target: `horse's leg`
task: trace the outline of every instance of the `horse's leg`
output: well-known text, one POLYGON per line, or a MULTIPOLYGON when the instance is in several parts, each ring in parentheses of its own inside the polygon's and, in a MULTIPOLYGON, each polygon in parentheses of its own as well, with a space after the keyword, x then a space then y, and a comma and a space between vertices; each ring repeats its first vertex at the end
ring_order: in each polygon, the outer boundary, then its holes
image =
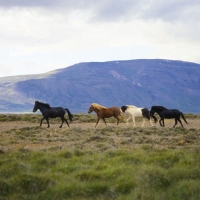
POLYGON ((69 128, 69 124, 66 118, 64 118, 64 120, 67 124, 69 128))
POLYGON ((47 128, 49 128, 50 127, 48 117, 44 117, 41 119, 40 126, 42 126, 42 123, 45 118, 46 120, 48 125, 47 128))
POLYGON ((164 119, 162 118, 159 121, 161 127, 164 127, 164 119), (161 123, 161 122, 163 122, 161 123), (163 123, 163 124, 162 123, 163 123))
POLYGON ((150 120, 149 120, 151 124, 151 126, 154 126, 151 120, 151 117, 150 120))
POLYGON ((98 117, 95 127, 95 129, 100 119, 99 117, 98 117))
POLYGON ((59 128, 62 128, 62 126, 64 122, 64 120, 67 124, 69 128, 69 125, 67 119, 63 116, 60 117, 62 121, 62 123, 59 128))
POLYGON ((163 127, 165 127, 164 121, 164 117, 162 120, 163 123, 163 127))
POLYGON ((49 120, 47 116, 46 119, 48 125, 47 129, 48 128, 50 127, 49 122, 49 120))
POLYGON ((133 123, 134 125, 132 126, 136 126, 135 123, 135 116, 132 116, 133 123))
POLYGON ((178 122, 177 122, 178 120, 183 128, 183 125, 180 119, 181 118, 175 118, 175 125, 172 127, 175 127, 176 126, 178 122))
POLYGON ((105 118, 102 118, 106 126, 107 126, 105 118))
POLYGON ((45 118, 44 116, 41 120, 40 125, 41 127, 42 125, 42 123, 45 118))
POLYGON ((161 126, 162 126, 161 122, 161 118, 159 121, 160 125, 161 126))
POLYGON ((59 127, 60 128, 62 128, 63 122, 63 120, 61 124, 59 127))
POLYGON ((64 117, 62 115, 60 118, 62 122, 59 128, 62 128, 62 126, 64 122, 64 117))
POLYGON ((177 118, 175 118, 175 123, 173 127, 174 128, 177 124, 177 118))
POLYGON ((142 128, 144 126, 145 122, 145 118, 143 116, 143 122, 141 126, 142 128))
POLYGON ((127 126, 129 124, 129 120, 133 117, 130 115, 128 115, 127 122, 127 126))
POLYGON ((118 125, 120 120, 119 117, 116 117, 117 121, 117 127, 118 125))
POLYGON ((184 127, 180 118, 176 119, 179 121, 182 127, 184 127))

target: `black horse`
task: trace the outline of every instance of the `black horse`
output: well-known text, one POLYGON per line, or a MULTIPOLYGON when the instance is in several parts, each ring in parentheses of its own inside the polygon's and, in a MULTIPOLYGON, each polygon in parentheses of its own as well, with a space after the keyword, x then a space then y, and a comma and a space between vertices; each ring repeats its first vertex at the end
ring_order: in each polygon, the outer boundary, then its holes
POLYGON ((42 122, 45 118, 46 120, 48 125, 47 129, 48 128, 50 127, 49 122, 49 118, 55 118, 60 117, 62 121, 62 123, 59 128, 62 128, 62 126, 64 122, 65 121, 69 127, 69 125, 67 119, 66 120, 64 116, 66 112, 67 111, 69 119, 70 119, 71 122, 73 117, 74 116, 70 113, 69 109, 65 108, 65 109, 61 107, 50 107, 50 105, 46 103, 38 102, 40 101, 35 101, 35 105, 33 109, 33 112, 36 112, 38 109, 42 112, 43 118, 41 119, 40 126, 42 125, 42 122))
POLYGON ((187 125, 188 123, 185 118, 183 114, 183 113, 176 109, 170 109, 170 110, 162 106, 152 106, 151 109, 150 114, 152 118, 153 116, 155 123, 157 122, 157 118, 154 115, 154 113, 157 113, 160 117, 160 118, 159 122, 162 127, 166 126, 164 124, 164 118, 170 119, 175 118, 175 125, 172 127, 175 127, 176 126, 178 122, 177 122, 178 120, 183 128, 183 126, 180 118, 181 116, 187 125))

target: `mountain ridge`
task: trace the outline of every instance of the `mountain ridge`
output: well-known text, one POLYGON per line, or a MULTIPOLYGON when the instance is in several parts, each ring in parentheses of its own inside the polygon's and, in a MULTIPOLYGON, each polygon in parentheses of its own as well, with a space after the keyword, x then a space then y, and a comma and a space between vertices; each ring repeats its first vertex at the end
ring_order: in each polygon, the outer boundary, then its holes
POLYGON ((200 113, 200 105, 199 101, 200 95, 199 91, 200 85, 200 65, 196 63, 158 59, 136 59, 138 60, 98 62, 90 62, 80 63, 64 68, 55 70, 47 73, 35 75, 29 75, 20 80, 20 76, 7 79, 0 78, 0 112, 9 111, 17 112, 21 111, 23 112, 32 111, 35 100, 50 103, 51 106, 58 106, 67 107, 75 113, 86 113, 90 104, 94 102, 104 105, 108 107, 115 106, 121 107, 123 105, 134 105, 138 107, 146 107, 150 109, 152 105, 161 105, 170 109, 175 108, 188 113, 200 113))

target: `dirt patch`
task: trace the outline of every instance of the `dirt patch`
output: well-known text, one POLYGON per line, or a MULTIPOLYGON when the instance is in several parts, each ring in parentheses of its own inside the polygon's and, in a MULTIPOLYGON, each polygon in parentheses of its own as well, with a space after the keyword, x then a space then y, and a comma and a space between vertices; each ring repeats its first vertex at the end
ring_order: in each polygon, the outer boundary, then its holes
POLYGON ((70 123, 70 128, 64 123, 63 128, 59 129, 60 123, 52 124, 50 128, 46 128, 48 124, 44 123, 41 128, 38 123, 33 123, 21 121, 9 122, 0 122, 0 135, 1 139, 0 144, 0 153, 5 153, 11 151, 36 151, 40 150, 45 151, 52 151, 64 149, 87 151, 91 152, 98 151, 103 151, 121 149, 132 149, 140 147, 145 148, 173 148, 192 147, 199 146, 200 142, 200 134, 199 127, 200 129, 199 121, 194 119, 188 119, 189 126, 184 123, 185 128, 181 128, 179 124, 176 129, 171 127, 174 125, 174 120, 165 120, 166 127, 161 127, 158 123, 153 127, 151 127, 150 123, 146 122, 145 126, 141 128, 142 121, 140 122, 136 122, 137 127, 133 127, 131 122, 127 127, 126 123, 120 123, 118 127, 117 127, 116 123, 108 123, 107 128, 101 120, 95 129, 95 123, 84 123, 74 122, 70 123))

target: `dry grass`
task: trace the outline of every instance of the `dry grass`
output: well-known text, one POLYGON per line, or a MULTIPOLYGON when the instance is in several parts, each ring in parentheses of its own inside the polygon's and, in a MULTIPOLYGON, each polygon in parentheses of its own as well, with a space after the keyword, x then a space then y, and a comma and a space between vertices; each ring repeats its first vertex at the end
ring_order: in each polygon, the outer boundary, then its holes
MULTIPOLYGON (((23 118, 15 116, 14 121, 10 120, 11 118, 0 123, 1 128, 0 133, 1 140, 0 143, 0 148, 1 152, 15 151, 20 149, 23 150, 40 150, 65 149, 65 148, 77 150, 93 151, 97 152, 101 151, 119 149, 123 148, 126 149, 132 149, 145 146, 152 146, 158 148, 174 148, 189 147, 194 145, 197 146, 200 144, 200 130, 199 117, 193 117, 187 118, 189 125, 184 123, 185 128, 181 128, 179 124, 176 128, 171 128, 174 124, 174 120, 165 120, 166 127, 161 127, 158 123, 153 127, 151 127, 149 122, 147 121, 144 127, 141 128, 142 120, 138 118, 136 122, 137 127, 133 127, 131 122, 127 127, 126 123, 120 123, 118 127, 116 125, 115 118, 111 119, 114 123, 108 123, 108 128, 101 120, 95 130, 96 115, 77 115, 72 123, 71 122, 69 128, 65 123, 62 129, 58 128, 60 124, 60 120, 50 120, 51 127, 47 130, 46 125, 47 127, 45 120, 41 128, 39 124, 41 116, 32 115, 34 119, 33 122, 24 121, 25 116, 23 118)), ((27 118, 30 119, 31 115, 27 118)))

